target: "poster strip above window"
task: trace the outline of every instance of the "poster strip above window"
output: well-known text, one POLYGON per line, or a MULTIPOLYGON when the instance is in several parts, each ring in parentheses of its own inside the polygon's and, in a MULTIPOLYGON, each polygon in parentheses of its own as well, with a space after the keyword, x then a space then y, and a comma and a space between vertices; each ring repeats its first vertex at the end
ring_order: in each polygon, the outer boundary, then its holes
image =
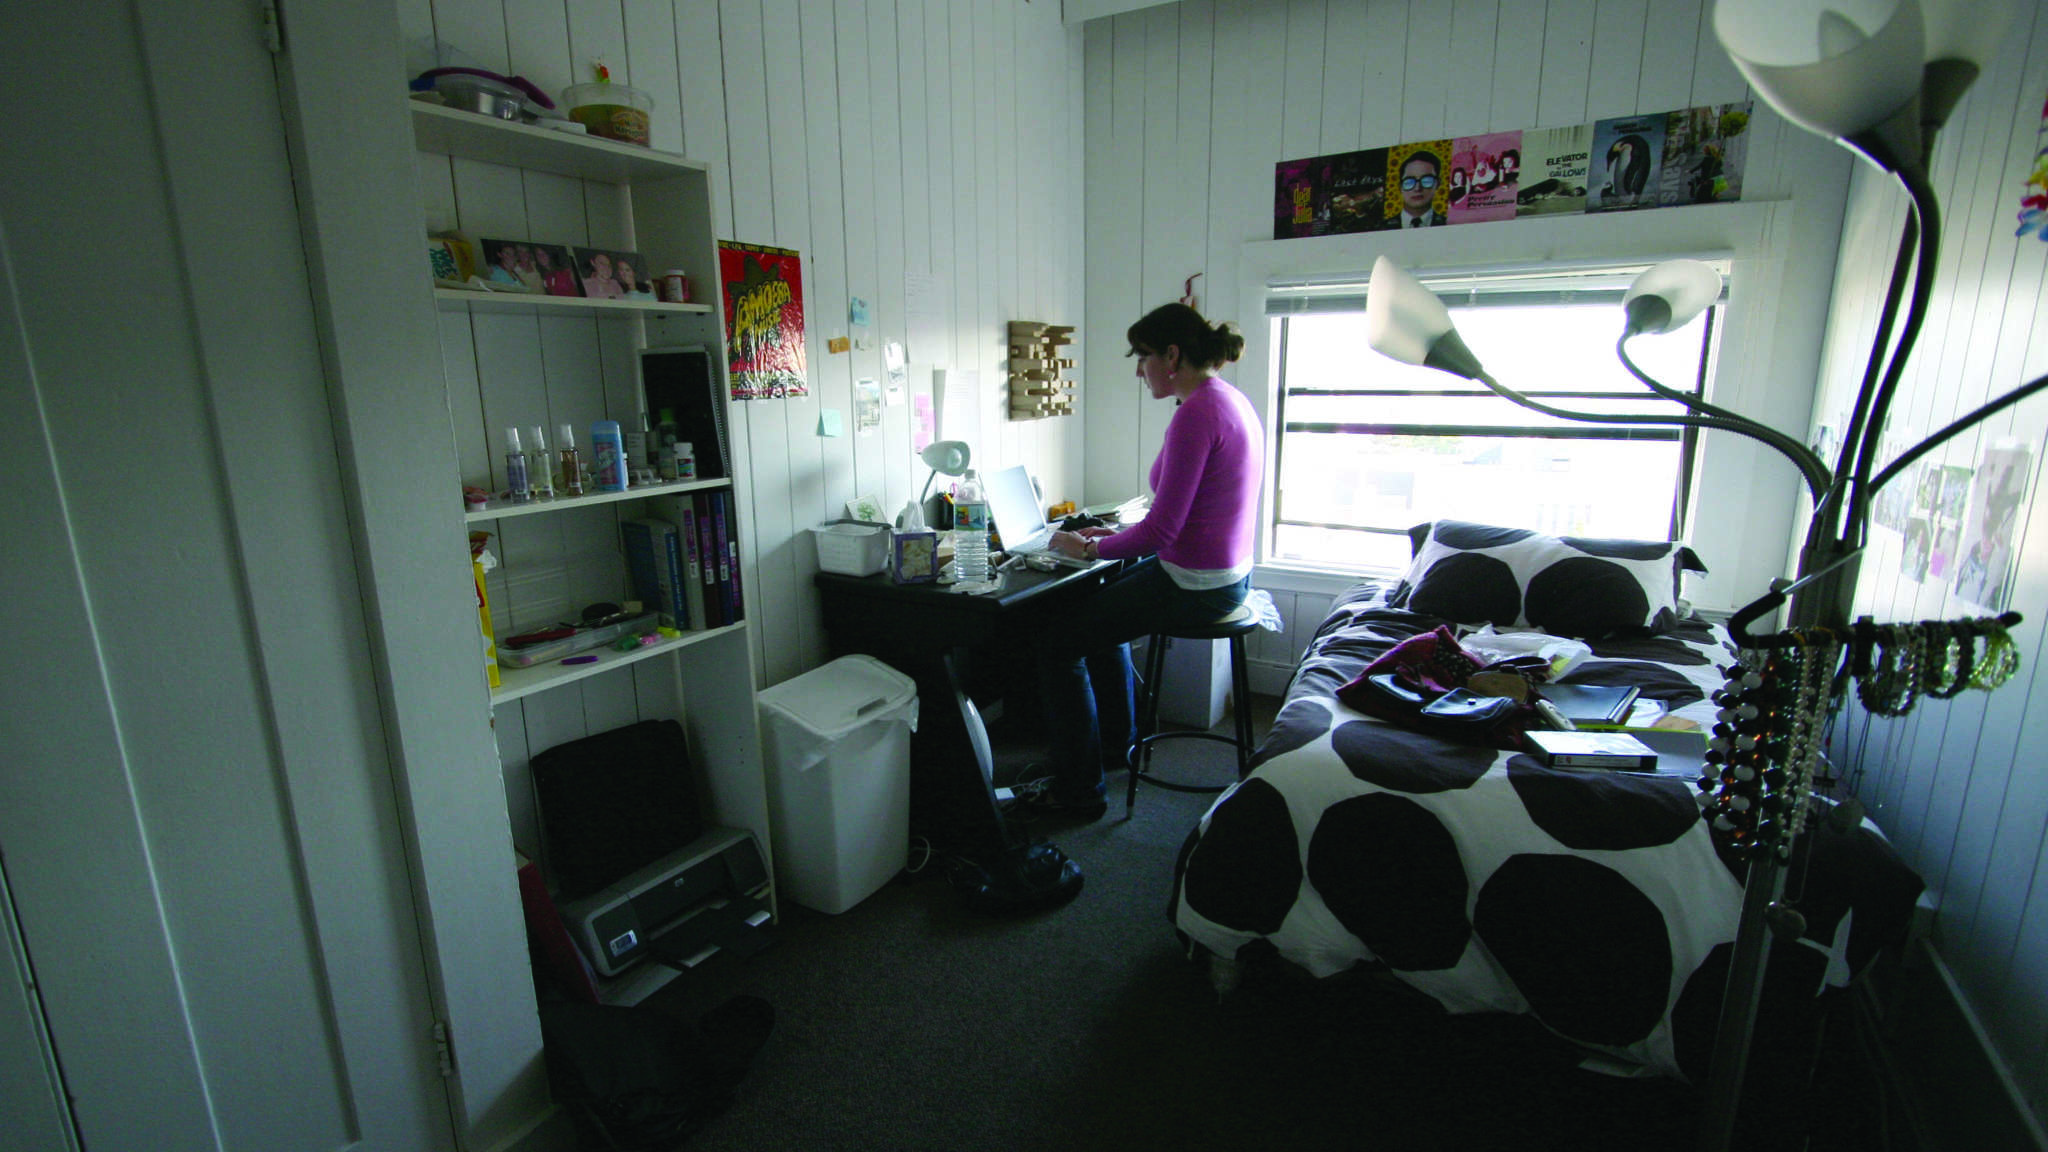
POLYGON ((1621 211, 1740 200, 1751 104, 1744 101, 1655 114, 1611 118, 1573 127, 1504 132, 1417 142, 1277 163, 1273 238, 1284 239, 1412 227, 1426 227, 1562 213, 1621 211))

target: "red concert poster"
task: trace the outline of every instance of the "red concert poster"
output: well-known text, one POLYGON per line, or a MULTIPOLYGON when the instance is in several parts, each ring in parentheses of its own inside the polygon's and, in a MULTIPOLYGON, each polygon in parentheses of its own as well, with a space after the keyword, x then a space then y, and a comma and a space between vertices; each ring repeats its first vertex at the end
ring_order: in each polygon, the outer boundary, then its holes
POLYGON ((719 275, 725 312, 728 369, 733 400, 767 399, 807 395, 804 315, 799 253, 788 249, 721 241, 719 245, 719 275))

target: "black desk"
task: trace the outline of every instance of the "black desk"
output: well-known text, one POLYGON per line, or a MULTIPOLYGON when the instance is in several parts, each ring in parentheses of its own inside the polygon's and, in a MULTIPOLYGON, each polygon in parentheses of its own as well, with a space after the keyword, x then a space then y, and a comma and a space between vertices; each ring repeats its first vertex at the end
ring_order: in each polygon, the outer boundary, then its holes
POLYGON ((912 740, 912 829, 940 850, 970 857, 1017 843, 995 803, 987 772, 993 767, 976 699, 987 701, 1000 696, 1035 705, 1035 682, 1031 635, 1043 622, 1092 592, 1120 568, 1120 562, 1104 560, 1086 568, 1061 567, 1047 573, 1012 568, 999 592, 972 596, 938 584, 894 584, 886 573, 861 578, 822 572, 816 575, 832 655, 862 653, 881 659, 917 681, 920 703, 918 729, 912 740))

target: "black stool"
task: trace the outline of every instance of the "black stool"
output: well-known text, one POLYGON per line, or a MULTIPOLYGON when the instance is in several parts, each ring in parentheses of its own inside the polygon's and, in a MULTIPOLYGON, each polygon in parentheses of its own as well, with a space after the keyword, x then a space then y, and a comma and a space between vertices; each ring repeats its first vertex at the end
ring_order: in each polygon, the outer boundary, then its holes
POLYGON ((1174 739, 1203 739, 1235 746, 1240 780, 1247 774, 1253 743, 1249 680, 1245 652, 1245 637, 1260 625, 1255 610, 1242 604, 1227 615, 1208 623, 1183 627, 1150 636, 1143 682, 1138 703, 1137 737, 1128 751, 1129 774, 1126 803, 1126 819, 1134 808, 1138 784, 1142 775, 1149 784, 1174 791, 1193 793, 1220 793, 1230 785, 1194 785, 1160 779, 1149 775, 1151 748, 1158 741, 1174 739), (1167 639, 1229 640, 1235 737, 1204 731, 1157 731, 1158 698, 1163 672, 1167 639))

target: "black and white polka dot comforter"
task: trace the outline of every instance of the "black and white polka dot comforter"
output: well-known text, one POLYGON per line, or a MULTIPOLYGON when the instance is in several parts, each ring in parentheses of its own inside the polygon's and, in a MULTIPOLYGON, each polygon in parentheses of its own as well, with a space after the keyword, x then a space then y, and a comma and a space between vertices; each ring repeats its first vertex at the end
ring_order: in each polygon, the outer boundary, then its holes
MULTIPOLYGON (((1516 753, 1456 743, 1375 720, 1340 703, 1335 691, 1391 646, 1445 621, 1385 607, 1378 585, 1362 584, 1341 600, 1311 642, 1249 778, 1218 799, 1187 840, 1177 865, 1171 916, 1185 938, 1221 957, 1248 958, 1270 950, 1317 976, 1381 966, 1454 1013, 1497 1011, 1532 1014, 1552 1031, 1626 1066, 1704 1082, 1742 899, 1740 866, 1713 841, 1689 777, 1558 771, 1516 753)), ((1904 932, 1921 885, 1868 822, 1837 828, 1817 816, 1787 877, 1806 925, 1802 936, 1773 941, 1764 1009, 1792 1027, 1904 932)), ((1709 727, 1729 650, 1721 628, 1694 617, 1661 637, 1600 643, 1567 681, 1630 685, 1709 727)), ((1760 1017, 1759 1042, 1773 1033, 1760 1017)))

